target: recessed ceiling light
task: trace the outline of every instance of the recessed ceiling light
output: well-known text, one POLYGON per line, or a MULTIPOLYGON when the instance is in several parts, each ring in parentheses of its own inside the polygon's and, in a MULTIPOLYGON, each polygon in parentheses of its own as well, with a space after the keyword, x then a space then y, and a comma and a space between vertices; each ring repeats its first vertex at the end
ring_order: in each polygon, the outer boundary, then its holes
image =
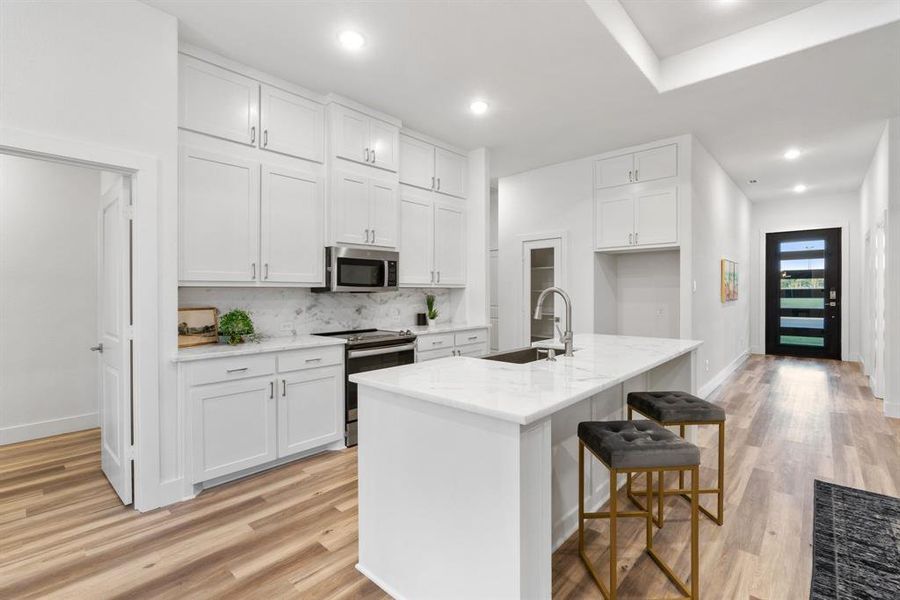
POLYGON ((481 115, 486 113, 489 107, 485 101, 481 100, 475 100, 470 105, 470 110, 473 114, 477 115, 481 115))
POLYGON ((796 193, 802 193, 806 191, 807 190, 807 186, 803 184, 798 184, 794 186, 793 191, 796 193))
POLYGON ((788 160, 793 160, 799 157, 801 153, 799 149, 795 148, 789 148, 784 154, 784 158, 788 160))
POLYGON ((345 49, 353 51, 360 49, 365 45, 365 38, 359 32, 352 30, 345 30, 340 33, 338 37, 340 43, 345 49))

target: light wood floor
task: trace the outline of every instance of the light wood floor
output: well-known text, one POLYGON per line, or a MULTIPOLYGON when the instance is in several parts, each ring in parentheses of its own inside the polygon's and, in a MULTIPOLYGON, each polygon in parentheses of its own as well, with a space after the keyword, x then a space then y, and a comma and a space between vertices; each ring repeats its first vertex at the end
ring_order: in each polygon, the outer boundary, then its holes
MULTIPOLYGON (((209 491, 194 500, 141 515, 120 505, 99 470, 97 430, 0 447, 0 598, 54 597, 67 598, 151 597, 282 598, 383 598, 385 594, 356 572, 356 452, 350 451, 319 456, 209 491)), ((727 439, 726 523, 720 528, 701 518, 701 596, 712 599, 751 598, 807 598, 810 574, 813 478, 818 478, 894 496, 900 491, 900 421, 885 419, 857 367, 849 363, 753 357, 714 397, 728 412, 727 439)), ((620 521, 620 593, 622 598, 677 597, 677 592, 642 553, 642 521, 630 519, 620 521)), ((579 561, 574 538, 557 551, 554 560, 554 598, 599 598, 599 594, 579 561)), ((678 498, 669 499, 666 527, 655 534, 655 546, 669 557, 680 572, 687 571, 687 504, 678 498)), ((599 523, 590 530, 590 550, 600 563, 605 556, 606 526, 599 523)), ((712 428, 700 436, 705 462, 715 459, 715 434, 712 428)), ((704 478, 714 479, 714 470, 705 470, 704 478)))

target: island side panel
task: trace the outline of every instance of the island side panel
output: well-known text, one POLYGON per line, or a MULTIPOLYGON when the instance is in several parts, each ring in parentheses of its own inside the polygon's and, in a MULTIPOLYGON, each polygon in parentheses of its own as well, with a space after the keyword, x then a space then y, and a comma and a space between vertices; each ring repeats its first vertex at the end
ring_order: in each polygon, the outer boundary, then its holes
POLYGON ((550 596, 549 510, 544 523, 530 519, 541 511, 540 488, 546 471, 543 493, 549 495, 549 435, 531 434, 517 424, 450 408, 407 396, 382 391, 359 384, 359 570, 396 599, 537 598, 550 596), (523 564, 546 572, 535 584, 523 570, 523 564), (534 594, 523 586, 542 585, 546 580, 546 592, 534 594), (541 527, 545 527, 547 544, 539 549, 541 527), (541 467, 541 446, 546 457, 546 468, 541 467))

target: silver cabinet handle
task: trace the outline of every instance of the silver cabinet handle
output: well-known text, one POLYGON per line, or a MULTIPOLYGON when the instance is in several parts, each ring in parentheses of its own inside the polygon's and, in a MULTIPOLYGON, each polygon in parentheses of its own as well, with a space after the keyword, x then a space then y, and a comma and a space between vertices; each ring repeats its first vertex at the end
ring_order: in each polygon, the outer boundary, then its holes
POLYGON ((263 146, 267 148, 268 142, 268 131, 266 128, 263 132, 263 146))
POLYGON ((432 345, 443 345, 445 342, 442 340, 438 341, 432 341, 432 345))
POLYGON ((251 266, 251 279, 256 279, 256 263, 252 261, 251 266))
POLYGON ((376 151, 374 148, 371 152, 371 160, 372 164, 375 164, 376 162, 376 151))
POLYGON ((436 281, 438 283, 440 283, 440 270, 436 271, 437 276, 436 281))
POLYGON ((371 230, 367 229, 365 231, 366 239, 366 243, 370 243, 369 241, 370 231, 371 230))
POLYGON ((266 263, 264 265, 264 279, 268 279, 269 277, 269 265, 270 264, 266 263))
POLYGON ((633 171, 629 170, 628 174, 629 176, 629 182, 633 182, 634 181, 633 176, 633 171))
POLYGON ((372 229, 371 232, 371 243, 373 243, 373 245, 376 241, 376 235, 375 237, 376 230, 372 229))
POLYGON ((270 386, 270 399, 274 398, 274 381, 271 381, 269 382, 270 386))
POLYGON ((433 269, 431 272, 431 279, 430 283, 432 283, 433 285, 435 278, 435 272, 433 269))
POLYGON ((248 367, 244 367, 240 368, 227 369, 225 373, 231 373, 244 372, 248 370, 248 367))
POLYGON ((370 162, 370 152, 369 148, 365 148, 365 162, 370 162))
POLYGON ((639 243, 639 233, 635 233, 635 237, 634 241, 635 245, 638 245, 639 243))
POLYGON ((315 358, 306 359, 305 361, 307 363, 319 362, 323 359, 321 357, 317 357, 315 358))
POLYGON ((286 395, 286 380, 284 379, 282 379, 282 397, 285 397, 286 395))
POLYGON ((634 173, 634 177, 635 181, 639 181, 639 170, 637 169, 635 169, 634 173))
POLYGON ((630 233, 628 237, 628 243, 629 245, 633 245, 633 238, 634 234, 632 233, 630 233))
POLYGON ((436 181, 436 180, 434 176, 432 176, 431 181, 431 189, 435 189, 436 181))
POLYGON ((470 336, 469 335, 468 340, 473 341, 478 339, 478 336, 470 336))
POLYGON ((90 351, 95 352, 103 353, 104 349, 103 343, 102 342, 95 345, 97 346, 90 347, 90 351))
POLYGON ((441 186, 441 181, 439 177, 436 180, 437 185, 436 189, 439 190, 440 190, 441 186))
POLYGON ((256 142, 256 127, 252 125, 250 133, 250 140, 251 144, 256 142))

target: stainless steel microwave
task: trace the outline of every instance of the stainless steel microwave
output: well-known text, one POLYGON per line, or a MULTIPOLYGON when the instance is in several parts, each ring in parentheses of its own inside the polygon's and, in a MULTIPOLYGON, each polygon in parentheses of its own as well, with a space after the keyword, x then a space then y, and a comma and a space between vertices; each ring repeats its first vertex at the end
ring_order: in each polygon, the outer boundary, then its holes
POLYGON ((326 247, 325 258, 325 287, 312 289, 318 292, 370 292, 393 291, 398 289, 398 272, 399 252, 374 250, 340 246, 326 247))

